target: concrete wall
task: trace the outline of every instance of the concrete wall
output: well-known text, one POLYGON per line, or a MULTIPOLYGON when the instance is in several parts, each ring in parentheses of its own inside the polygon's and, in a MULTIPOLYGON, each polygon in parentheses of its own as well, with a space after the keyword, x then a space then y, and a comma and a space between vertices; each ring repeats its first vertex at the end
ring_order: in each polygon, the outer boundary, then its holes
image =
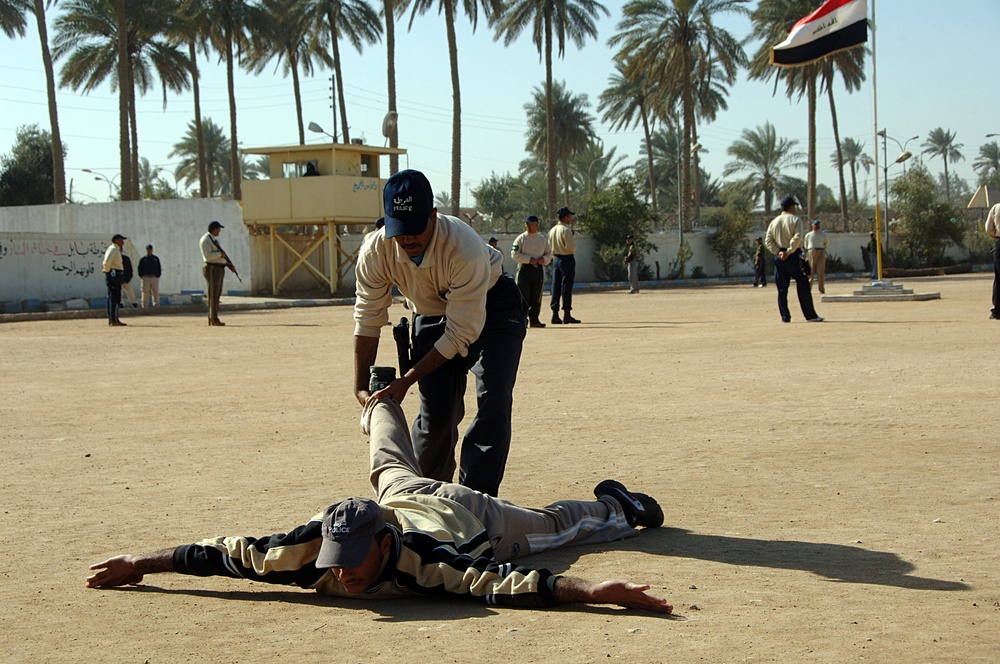
POLYGON ((161 295, 175 294, 186 290, 205 291, 199 242, 210 221, 218 219, 225 227, 218 239, 239 270, 244 283, 239 283, 230 272, 226 279, 226 292, 248 292, 252 291, 249 233, 242 221, 241 208, 236 202, 213 199, 174 199, 162 201, 117 202, 82 205, 53 205, 0 208, 0 246, 6 248, 6 255, 0 256, 0 301, 90 298, 106 295, 101 268, 102 255, 116 232, 128 237, 134 268, 145 251, 145 244, 152 244, 164 270, 160 285, 161 295), (91 263, 96 269, 90 274, 91 263))
MULTIPOLYGON (((198 244, 210 220, 218 220, 225 226, 219 241, 233 259, 244 281, 240 284, 231 273, 226 276, 227 293, 262 293, 271 291, 269 238, 265 235, 252 236, 242 220, 241 206, 236 202, 213 199, 176 199, 172 200, 0 208, 0 302, 32 300, 61 301, 79 297, 93 299, 106 294, 100 270, 102 256, 114 232, 128 236, 127 247, 136 267, 147 243, 151 243, 162 264, 161 295, 205 290, 201 269, 203 263, 198 244)), ((673 229, 652 234, 649 239, 658 249, 642 257, 656 278, 658 261, 660 277, 665 279, 678 250, 678 233, 673 229)), ((829 253, 851 264, 856 274, 864 271, 860 247, 868 243, 867 233, 827 233, 830 241, 829 253)), ((707 241, 710 234, 701 230, 684 234, 694 253, 687 265, 686 277, 699 265, 708 277, 721 276, 722 269, 707 241)), ((581 232, 577 237, 577 282, 595 282, 593 255, 597 242, 581 232)), ((315 280, 301 270, 280 287, 282 294, 321 289, 315 280)), ((484 239, 496 235, 509 274, 517 268, 510 256, 510 245, 519 233, 484 233, 484 239)), ((356 233, 339 237, 345 253, 357 250, 365 235, 356 233)), ((338 292, 353 293, 354 270, 349 268, 338 292)), ((750 263, 732 266, 731 276, 753 275, 750 263)), ((328 256, 317 251, 309 260, 316 266, 328 264, 328 256)), ((959 261, 965 256, 964 250, 953 248, 947 254, 959 261)), ((308 237, 288 237, 294 246, 303 247, 308 237)))

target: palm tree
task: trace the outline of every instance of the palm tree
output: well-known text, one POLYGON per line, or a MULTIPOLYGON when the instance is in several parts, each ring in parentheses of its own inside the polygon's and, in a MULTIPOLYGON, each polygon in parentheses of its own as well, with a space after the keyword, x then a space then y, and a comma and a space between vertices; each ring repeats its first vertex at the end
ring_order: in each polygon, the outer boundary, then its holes
POLYGON ((64 158, 58 119, 58 114, 55 93, 55 80, 51 55, 48 42, 45 6, 41 0, 0 0, 0 30, 9 37, 26 36, 26 16, 29 11, 33 13, 36 22, 42 54, 43 64, 46 74, 46 85, 52 144, 54 203, 66 203, 66 192, 64 158))
POLYGON ((204 0, 206 12, 213 18, 209 24, 208 39, 212 46, 226 61, 227 82, 229 105, 230 134, 229 139, 230 171, 232 182, 232 197, 236 200, 242 199, 241 182, 241 161, 237 132, 237 113, 234 80, 235 58, 248 48, 246 29, 253 5, 247 0, 204 0))
POLYGON ((932 156, 940 156, 944 163, 944 176, 946 192, 946 200, 950 205, 950 181, 948 171, 948 165, 949 161, 953 163, 965 159, 960 151, 965 145, 955 143, 956 133, 940 127, 931 131, 922 145, 924 154, 932 156))
POLYGON ((671 120, 662 128, 652 132, 649 141, 643 140, 640 147, 640 153, 646 156, 635 164, 636 173, 641 182, 655 182, 657 199, 661 201, 661 207, 670 210, 665 201, 676 201, 678 189, 679 134, 675 123, 671 120), (653 177, 647 177, 646 169, 653 169, 653 177))
POLYGON ((545 135, 553 140, 546 145, 548 212, 550 217, 555 216, 557 195, 556 188, 557 153, 554 139, 556 135, 553 98, 552 60, 553 40, 558 43, 558 57, 564 57, 566 38, 571 39, 578 48, 582 48, 587 37, 597 38, 597 30, 595 20, 599 12, 610 15, 608 9, 595 0, 510 0, 504 7, 502 16, 496 23, 496 40, 503 36, 504 46, 510 46, 526 28, 531 27, 532 43, 536 46, 540 59, 544 58, 546 78, 545 82, 546 108, 548 124, 545 135))
MULTIPOLYGON (((452 164, 450 202, 451 214, 457 216, 459 212, 462 180, 461 179, 461 98, 459 78, 456 26, 456 11, 459 6, 459 0, 396 0, 396 10, 401 14, 412 6, 412 11, 409 26, 411 30, 415 18, 435 7, 444 15, 449 51, 451 78, 453 94, 452 144, 452 164)), ((502 10, 502 0, 461 0, 461 7, 470 19, 474 30, 477 26, 480 8, 488 22, 492 23, 502 10)))
POLYGON ((817 82, 823 67, 816 63, 795 67, 781 68, 770 65, 771 48, 782 41, 795 23, 815 10, 814 0, 761 0, 751 15, 753 36, 761 41, 759 49, 751 58, 749 66, 751 79, 770 81, 773 77, 775 94, 779 82, 784 82, 788 99, 807 97, 808 144, 807 171, 807 215, 812 219, 815 214, 816 155, 816 116, 817 82))
POLYGON ((60 136, 55 93, 55 87, 52 61, 48 43, 45 8, 41 0, 34 0, 33 6, 26 0, 0 0, 0 31, 11 38, 25 36, 27 27, 26 16, 28 11, 34 11, 38 31, 46 77, 46 84, 51 131, 54 196, 53 201, 58 204, 66 202, 65 172, 62 145, 60 136))
POLYGON ((831 164, 835 166, 846 164, 849 168, 851 177, 852 189, 851 193, 853 201, 856 205, 858 201, 857 182, 857 170, 859 166, 864 168, 866 172, 870 171, 872 160, 864 151, 864 143, 860 143, 853 138, 847 137, 840 144, 840 151, 831 154, 831 164))
MULTIPOLYGON (((394 30, 395 18, 394 0, 383 0, 382 14, 385 21, 385 26, 387 58, 387 82, 388 114, 394 118, 389 135, 389 147, 398 148, 398 117, 396 103, 395 64, 395 34, 394 30)), ((389 156, 390 175, 395 174, 399 169, 398 155, 394 153, 389 156)))
POLYGON ((25 0, 0 0, 0 31, 11 38, 17 37, 24 37, 26 33, 26 13, 29 9, 29 3, 25 0))
POLYGON ((188 88, 188 62, 185 55, 160 35, 163 19, 160 12, 172 13, 177 7, 172 1, 137 0, 128 4, 129 13, 124 16, 125 31, 121 31, 121 0, 72 0, 55 22, 56 34, 53 52, 56 59, 65 58, 60 77, 60 85, 87 92, 99 87, 110 75, 112 88, 125 93, 120 99, 120 111, 126 111, 120 123, 123 152, 122 192, 125 200, 137 198, 138 160, 135 91, 146 94, 152 86, 154 73, 159 77, 165 105, 167 89, 178 92, 188 88), (121 57, 123 39, 126 58, 121 57))
POLYGON ((554 151, 561 166, 562 180, 564 192, 564 205, 569 206, 570 181, 569 160, 588 145, 595 137, 593 119, 587 111, 590 105, 585 94, 573 96, 561 82, 555 82, 549 95, 542 87, 534 87, 531 102, 524 105, 528 124, 526 150, 542 161, 550 150, 554 151))
POLYGON ((316 27, 325 22, 326 31, 320 31, 322 35, 321 42, 325 48, 328 39, 332 53, 331 59, 334 75, 343 134, 342 143, 350 143, 350 138, 345 99, 339 45, 342 38, 349 43, 361 54, 364 44, 373 44, 379 41, 382 30, 379 15, 366 0, 309 0, 307 10, 316 27))
POLYGON ((758 196, 762 195, 765 212, 770 212, 773 208, 775 190, 791 190, 794 186, 794 179, 787 177, 782 173, 785 169, 801 167, 802 153, 793 150, 798 141, 777 137, 774 126, 769 122, 752 130, 744 129, 741 138, 727 148, 727 154, 734 158, 724 167, 723 177, 741 173, 747 173, 742 183, 756 202, 758 196))
MULTIPOLYGON (((616 72, 609 77, 608 86, 600 95, 597 110, 603 113, 601 120, 608 123, 613 131, 633 128, 637 123, 641 123, 645 142, 650 143, 652 123, 655 118, 651 112, 652 99, 648 89, 645 75, 641 72, 634 72, 634 78, 627 77, 624 72, 627 67, 622 62, 616 62, 616 72)), ((653 167, 652 152, 647 151, 647 162, 648 182, 651 204, 651 209, 654 216, 658 215, 655 174, 653 167)))
POLYGON ((979 149, 979 154, 973 164, 974 168, 980 176, 980 183, 985 184, 989 183, 1000 189, 1000 144, 994 141, 983 145, 979 149))
POLYGON ((452 202, 449 194, 445 189, 435 194, 434 206, 443 209, 452 209, 452 202))
POLYGON ((847 198, 844 174, 844 166, 843 151, 839 135, 839 128, 833 89, 833 83, 838 72, 841 76, 848 93, 858 90, 865 80, 864 60, 867 49, 861 48, 856 48, 836 53, 824 58, 822 74, 823 78, 823 84, 827 91, 830 105, 835 144, 837 148, 835 152, 836 160, 834 164, 837 168, 840 188, 840 208, 845 230, 848 226, 847 198))
POLYGON ((569 165, 569 171, 572 187, 582 201, 586 201, 595 193, 609 188, 625 171, 626 167, 622 166, 625 156, 616 156, 616 146, 605 152, 604 142, 593 136, 582 149, 577 151, 571 158, 569 165))
MULTIPOLYGON (((728 85, 732 85, 736 79, 734 71, 728 73, 712 61, 711 57, 697 57, 699 73, 694 95, 696 120, 709 123, 714 122, 720 111, 728 110, 728 85)), ((703 198, 701 188, 700 147, 696 123, 692 128, 692 168, 694 200, 693 219, 700 220, 700 210, 703 198)))
POLYGON ((248 17, 248 31, 252 36, 250 52, 245 66, 251 73, 260 74, 271 60, 276 58, 284 76, 292 75, 297 124, 300 145, 305 145, 305 128, 303 118, 299 73, 300 67, 304 74, 311 75, 315 68, 313 58, 317 59, 320 65, 332 65, 332 60, 325 50, 314 40, 307 39, 314 23, 306 0, 261 0, 248 17))
MULTIPOLYGON (((230 144, 225 131, 208 117, 202 119, 203 138, 202 145, 208 190, 205 196, 216 196, 227 190, 231 182, 230 144)), ((174 146, 168 157, 172 158, 179 157, 180 161, 175 171, 175 177, 187 187, 200 180, 199 167, 199 140, 195 121, 188 123, 188 131, 174 146)))
POLYGON ((210 194, 207 169, 205 162, 204 136, 201 121, 200 72, 197 62, 198 51, 208 56, 208 46, 207 41, 211 19, 207 12, 207 4, 202 0, 184 0, 179 12, 171 18, 167 31, 176 41, 187 45, 190 68, 194 110, 194 121, 198 145, 198 191, 200 197, 207 198, 210 194))
MULTIPOLYGON (((746 62, 746 55, 740 42, 728 31, 714 24, 716 17, 723 13, 746 14, 745 0, 632 0, 623 7, 623 17, 618 26, 618 31, 609 41, 609 45, 620 47, 618 58, 627 60, 628 68, 645 72, 652 86, 656 86, 667 100, 679 98, 682 115, 682 187, 684 192, 691 191, 691 155, 696 118, 696 87, 700 75, 713 65, 720 67, 729 81, 746 62)), ((685 195, 682 204, 682 218, 686 231, 691 228, 690 197, 685 195)))

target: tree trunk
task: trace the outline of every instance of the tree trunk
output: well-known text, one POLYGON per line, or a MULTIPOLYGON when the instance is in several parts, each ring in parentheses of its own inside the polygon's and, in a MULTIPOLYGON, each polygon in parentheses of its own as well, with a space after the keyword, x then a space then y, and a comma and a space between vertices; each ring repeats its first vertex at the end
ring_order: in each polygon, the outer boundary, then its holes
POLYGON ((138 154, 137 137, 137 116, 135 92, 135 84, 132 75, 132 71, 131 62, 129 62, 129 115, 131 138, 131 200, 140 200, 139 158, 138 154))
POLYGON ((653 159, 650 128, 645 107, 642 107, 640 110, 647 149, 647 166, 649 174, 649 180, 652 212, 655 217, 658 213, 657 198, 657 193, 653 159))
POLYGON ((335 27, 337 23, 337 18, 332 10, 328 12, 328 21, 330 25, 331 42, 333 55, 333 65, 335 77, 335 84, 337 91, 337 101, 341 118, 342 132, 342 142, 346 144, 350 143, 349 127, 348 124, 340 57, 338 36, 335 27))
MULTIPOLYGON (((693 201, 694 205, 693 220, 700 222, 700 211, 701 203, 700 199, 701 195, 700 190, 700 158, 697 150, 692 150, 693 166, 692 172, 693 182, 692 190, 693 192, 693 201)), ((696 123, 692 125, 692 146, 698 145, 697 132, 697 128, 696 123)))
POLYGON ((233 38, 230 27, 226 28, 226 50, 227 82, 229 101, 231 135, 230 140, 230 173, 232 196, 233 200, 241 200, 242 196, 241 185, 241 170, 237 135, 236 106, 234 83, 233 38))
POLYGON ((458 217, 461 201, 461 103, 458 62, 457 41, 455 30, 455 24, 454 3, 447 0, 444 4, 453 93, 452 161, 451 184, 451 215, 458 217))
POLYGON ((691 172, 691 134, 694 123, 694 108, 692 91, 694 74, 691 59, 690 50, 685 50, 683 58, 683 67, 686 74, 682 87, 683 137, 681 145, 682 154, 681 159, 682 165, 681 184, 682 196, 681 209, 684 232, 692 231, 690 198, 691 184, 690 178, 691 172))
POLYGON ((557 197, 556 188, 556 162, 554 112, 553 104, 552 57, 552 22, 551 12, 547 8, 544 15, 545 46, 546 90, 546 151, 548 212, 550 220, 555 218, 557 197))
MULTIPOLYGON (((948 163, 947 153, 943 154, 944 171, 946 191, 946 199, 948 204, 950 205, 950 182, 947 161, 948 163)), ((888 187, 888 181, 885 186, 888 187)))
POLYGON ((293 88, 296 110, 296 115, 298 127, 300 145, 305 145, 305 138, 300 85, 299 76, 297 66, 297 59, 289 58, 289 63, 291 67, 293 80, 293 88))
POLYGON ((830 105, 833 130, 836 147, 837 163, 837 168, 839 177, 840 197, 840 207, 844 229, 845 233, 847 231, 848 219, 846 183, 845 184, 843 157, 840 139, 838 122, 833 90, 832 91, 833 80, 832 75, 827 82, 827 88, 830 105))
POLYGON ((66 184, 64 158, 59 125, 55 89, 55 83, 52 59, 48 43, 45 10, 42 0, 34 0, 34 11, 42 53, 43 65, 45 70, 52 148, 54 203, 59 204, 66 202, 66 184))
MULTIPOLYGON (((384 0, 384 10, 386 22, 387 70, 388 102, 388 110, 393 113, 397 112, 396 102, 394 35, 394 5, 393 0, 384 0)), ((389 142, 390 147, 398 148, 398 113, 397 116, 396 125, 390 133, 389 142)), ((389 161, 390 175, 399 171, 399 158, 397 154, 391 154, 389 161)))
POLYGON ((564 196, 564 205, 570 208, 570 181, 568 161, 567 155, 563 154, 561 157, 562 168, 561 169, 563 182, 564 196))
POLYGON ((129 109, 127 85, 129 80, 128 69, 128 50, 127 25, 124 0, 116 0, 117 64, 119 104, 120 178, 121 176, 120 191, 122 200, 131 200, 132 185, 131 180, 131 166, 129 128, 129 109))
POLYGON ((852 198, 854 203, 857 204, 858 202, 857 185, 857 176, 855 163, 852 160, 849 165, 852 182, 852 198))
POLYGON ((209 182, 205 151, 203 126, 201 117, 200 98, 199 72, 196 62, 196 50, 195 43, 192 39, 189 43, 189 52, 191 63, 192 85, 194 100, 195 120, 194 118, 197 144, 197 150, 199 181, 199 197, 208 198, 214 193, 209 182))

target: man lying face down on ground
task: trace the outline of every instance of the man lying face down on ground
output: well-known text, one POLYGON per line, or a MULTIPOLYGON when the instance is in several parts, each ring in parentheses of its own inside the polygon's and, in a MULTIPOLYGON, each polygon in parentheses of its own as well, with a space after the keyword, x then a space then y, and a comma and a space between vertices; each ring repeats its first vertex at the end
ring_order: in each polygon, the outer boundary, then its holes
POLYGON ((335 503, 306 523, 290 531, 265 537, 218 537, 146 554, 117 556, 89 567, 97 572, 86 579, 86 587, 101 588, 139 584, 147 574, 170 572, 200 576, 226 576, 313 589, 319 593, 347 597, 379 598, 411 595, 474 598, 493 606, 544 607, 576 603, 612 604, 664 613, 673 611, 666 600, 647 594, 648 586, 617 579, 596 583, 510 563, 516 558, 564 546, 614 541, 639 534, 635 527, 654 528, 663 524, 663 512, 655 500, 641 493, 630 492, 620 483, 609 479, 597 484, 594 501, 563 500, 539 509, 525 508, 459 485, 421 477, 404 415, 397 401, 387 398, 368 400, 362 415, 362 430, 370 436, 371 481, 378 500, 354 497, 335 503))

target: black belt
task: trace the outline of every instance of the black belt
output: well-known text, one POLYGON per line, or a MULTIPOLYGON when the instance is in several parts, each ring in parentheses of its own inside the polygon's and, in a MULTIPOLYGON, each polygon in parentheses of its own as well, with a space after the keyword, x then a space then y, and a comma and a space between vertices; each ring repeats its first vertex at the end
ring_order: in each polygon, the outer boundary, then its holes
POLYGON ((568 257, 572 257, 575 255, 573 254, 554 254, 554 256, 562 258, 568 257))
POLYGON ((820 248, 815 248, 811 249, 808 249, 808 251, 824 251, 824 249, 820 248))

